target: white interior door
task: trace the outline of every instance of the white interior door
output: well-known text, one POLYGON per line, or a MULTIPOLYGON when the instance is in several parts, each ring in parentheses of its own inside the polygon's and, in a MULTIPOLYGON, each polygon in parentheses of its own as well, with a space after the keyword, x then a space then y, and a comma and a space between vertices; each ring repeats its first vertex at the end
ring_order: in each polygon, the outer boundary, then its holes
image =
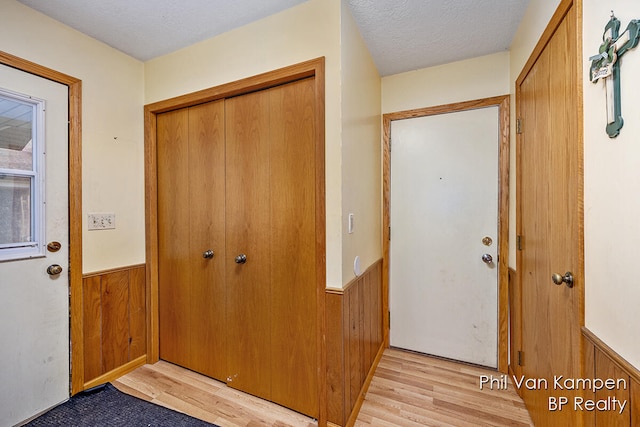
POLYGON ((15 425, 67 399, 69 395, 69 347, 68 204, 68 128, 67 87, 0 64, 0 131, 0 258, 0 350, 0 425, 15 425), (45 249, 48 242, 60 242, 60 249, 56 252, 45 249), (52 265, 62 266, 60 274, 49 275, 46 270, 52 265))
POLYGON ((391 159, 390 326, 390 342, 392 346, 496 368, 498 351, 498 273, 497 262, 499 110, 498 106, 394 121, 391 126, 391 159), (483 254, 493 257, 493 263, 483 262, 483 254), (493 242, 488 246, 482 240, 488 236, 493 242))

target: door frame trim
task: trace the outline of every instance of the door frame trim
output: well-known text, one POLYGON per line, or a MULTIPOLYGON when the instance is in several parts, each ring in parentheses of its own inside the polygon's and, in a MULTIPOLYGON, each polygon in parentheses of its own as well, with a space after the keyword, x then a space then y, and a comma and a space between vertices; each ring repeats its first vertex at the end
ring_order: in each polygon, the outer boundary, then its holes
MULTIPOLYGON (((510 95, 504 95, 493 97, 463 102, 383 114, 383 273, 383 296, 382 307, 383 313, 389 313, 389 275, 391 176, 391 121, 448 113, 457 112, 495 106, 499 107, 499 128, 500 138, 498 142, 499 148, 498 219, 498 349, 498 370, 507 374, 508 364, 508 268, 509 226, 509 170, 510 148, 510 95)), ((389 348, 389 315, 383 315, 384 323, 384 345, 389 348)))
POLYGON ((325 331, 326 250, 325 156, 325 58, 321 57, 225 84, 145 105, 144 111, 145 163, 145 211, 147 320, 147 363, 156 363, 159 359, 158 264, 158 232, 157 209, 158 196, 157 181, 157 156, 156 125, 158 114, 203 103, 257 91, 311 77, 315 77, 316 114, 315 118, 316 204, 315 232, 316 244, 316 273, 318 373, 319 410, 318 421, 320 426, 326 424, 327 403, 325 331))
POLYGON ((76 394, 84 389, 84 349, 82 303, 82 116, 82 80, 5 52, 0 50, 0 63, 7 66, 59 83, 68 87, 68 118, 69 122, 68 143, 69 174, 68 178, 69 238, 70 331, 71 361, 70 369, 71 381, 71 394, 76 394))

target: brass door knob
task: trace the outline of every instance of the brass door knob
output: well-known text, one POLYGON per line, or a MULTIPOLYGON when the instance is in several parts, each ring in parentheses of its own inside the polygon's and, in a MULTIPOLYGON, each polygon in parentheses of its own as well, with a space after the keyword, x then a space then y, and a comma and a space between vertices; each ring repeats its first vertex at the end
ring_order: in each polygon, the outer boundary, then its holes
POLYGON ((567 287, 572 288, 574 284, 574 280, 573 276, 571 272, 566 272, 564 276, 561 275, 555 272, 552 276, 552 281, 557 285, 561 285, 565 283, 567 287))
POLYGON ((46 270, 49 275, 57 275, 61 273, 63 269, 60 265, 56 264, 52 264, 46 270))

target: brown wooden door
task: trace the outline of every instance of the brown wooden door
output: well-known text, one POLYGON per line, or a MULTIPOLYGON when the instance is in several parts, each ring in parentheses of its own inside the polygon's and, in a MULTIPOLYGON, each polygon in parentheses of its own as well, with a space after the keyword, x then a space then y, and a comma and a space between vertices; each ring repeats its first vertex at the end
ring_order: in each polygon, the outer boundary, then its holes
POLYGON ((269 89, 157 115, 158 180, 160 355, 163 359, 227 382, 231 386, 315 417, 319 414, 318 383, 316 252, 315 82, 310 78, 269 89), (203 258, 203 252, 213 250, 214 258, 203 258))
POLYGON ((227 296, 228 344, 227 348, 229 372, 227 382, 231 386, 270 400, 271 396, 272 361, 270 356, 271 340, 270 332, 272 307, 271 294, 270 236, 270 220, 269 105, 269 95, 266 90, 226 100, 226 154, 227 174, 226 178, 227 256, 225 263, 227 271, 227 296), (235 257, 246 255, 246 263, 236 263, 235 257))
POLYGON ((270 91, 271 136, 270 155, 271 172, 270 176, 271 196, 270 204, 271 220, 270 232, 271 252, 271 286, 272 294, 271 357, 273 365, 272 388, 272 398, 276 402, 318 419, 318 382, 317 345, 316 248, 315 129, 315 86, 312 78, 280 87, 270 91))
POLYGON ((224 101, 219 101, 157 115, 158 190, 159 292, 160 358, 218 379, 225 379, 226 369, 225 300, 225 253, 224 204, 220 202, 224 197, 225 168, 224 163, 224 101), (213 251, 213 257, 205 258, 204 253, 209 250, 213 251))
POLYGON ((560 16, 555 22, 557 28, 531 68, 518 79, 517 90, 519 115, 522 121, 522 132, 518 141, 518 233, 522 238, 522 250, 518 252, 518 272, 522 290, 522 349, 524 353, 522 373, 526 378, 547 380, 534 387, 530 384, 522 389, 524 399, 537 426, 580 425, 580 412, 573 410, 573 391, 557 389, 554 382, 555 377, 580 378, 580 328, 583 322, 582 209, 582 157, 581 122, 579 103, 577 20, 575 8, 571 6, 564 17, 560 16), (552 273, 573 272, 574 288, 553 284, 552 273), (561 410, 554 410, 553 398, 567 398, 569 403, 561 410))
POLYGON ((318 416, 318 390, 315 264, 315 203, 314 84, 312 78, 282 86, 226 100, 226 153, 227 270, 228 292, 227 298, 228 330, 229 385, 270 400, 312 416, 318 416), (246 254, 246 264, 236 264, 235 256, 246 254))

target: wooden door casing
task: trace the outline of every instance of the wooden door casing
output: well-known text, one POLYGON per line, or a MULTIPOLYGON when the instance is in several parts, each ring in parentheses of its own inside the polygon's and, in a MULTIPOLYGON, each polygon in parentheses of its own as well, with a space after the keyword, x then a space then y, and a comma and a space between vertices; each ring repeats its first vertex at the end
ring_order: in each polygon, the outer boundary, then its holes
MULTIPOLYGON (((508 274, 509 186, 509 134, 510 124, 509 119, 510 99, 508 95, 416 109, 384 114, 383 119, 383 240, 382 289, 382 313, 389 313, 389 270, 390 246, 391 158, 391 123, 396 120, 401 120, 429 115, 447 113, 491 106, 499 106, 500 127, 499 164, 498 252, 497 266, 499 270, 498 311, 499 333, 498 370, 506 374, 508 368, 508 274)), ((385 315, 383 319, 384 344, 389 347, 389 317, 385 315)))
MULTIPOLYGON (((309 78, 313 89, 313 112, 307 114, 312 115, 313 126, 312 149, 314 160, 310 173, 314 175, 313 192, 315 218, 309 220, 314 221, 314 234, 309 240, 313 246, 315 255, 312 282, 313 293, 312 310, 306 314, 314 320, 314 327, 298 333, 307 334, 307 338, 314 346, 309 349, 311 356, 300 354, 290 346, 287 348, 293 361, 293 354, 300 357, 296 363, 304 364, 308 358, 314 364, 304 367, 303 371, 314 373, 315 377, 310 384, 316 383, 318 388, 306 390, 305 399, 317 400, 317 413, 318 425, 326 425, 327 405, 325 330, 326 246, 325 162, 325 95, 324 58, 321 57, 229 83, 145 105, 145 145, 146 235, 148 307, 147 363, 154 363, 159 360, 160 346, 159 285, 160 279, 159 198, 159 171, 161 167, 158 150, 158 117, 167 112, 203 104, 216 100, 224 100, 246 94, 277 87, 309 78)), ((292 373, 289 381, 297 381, 296 374, 292 373)), ((225 258, 229 259, 232 254, 228 254, 225 258)), ((294 294, 300 290, 294 289, 294 294)))
POLYGON ((553 377, 581 378, 581 342, 580 329, 584 322, 583 240, 582 151, 580 90, 578 10, 569 0, 561 4, 517 83, 518 116, 522 119, 522 132, 517 140, 518 175, 517 233, 521 238, 517 269, 522 297, 522 339, 523 363, 520 371, 526 378, 547 379, 548 387, 522 388, 521 392, 536 425, 580 425, 581 412, 568 409, 561 411, 550 411, 549 398, 566 397, 572 403, 575 392, 571 390, 555 390, 553 377), (553 273, 564 275, 568 270, 574 275, 574 288, 554 284, 550 278, 553 273))
POLYGON ((318 395, 308 390, 318 390, 316 256, 315 81, 309 78, 272 88, 161 114, 157 118, 160 284, 160 355, 163 359, 227 382, 230 386, 316 417, 319 412, 318 395), (208 249, 215 251, 214 259, 203 259, 202 252, 208 249), (246 263, 236 263, 236 256, 246 255, 246 263))

